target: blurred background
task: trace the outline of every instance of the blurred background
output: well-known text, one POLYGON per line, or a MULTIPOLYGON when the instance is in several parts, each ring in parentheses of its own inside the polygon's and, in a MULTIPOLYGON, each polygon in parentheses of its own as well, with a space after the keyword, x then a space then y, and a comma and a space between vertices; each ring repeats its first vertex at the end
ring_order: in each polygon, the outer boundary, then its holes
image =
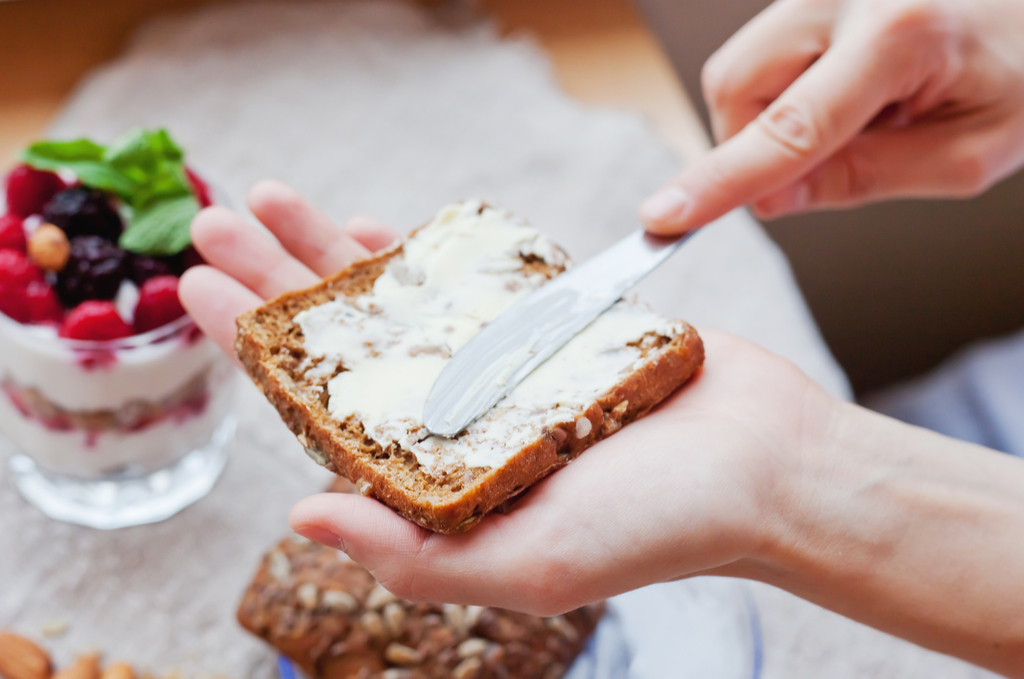
MULTIPOLYGON (((766 225, 769 232, 786 253, 822 332, 859 396, 925 371, 973 340, 1004 334, 1024 326, 1024 270, 1019 261, 1024 248, 1024 178, 1016 175, 978 199, 963 201, 907 201, 849 211, 787 218, 766 225)), ((700 92, 700 67, 709 55, 730 35, 765 6, 770 0, 636 0, 632 5, 626 0, 483 0, 483 8, 497 16, 504 31, 513 32, 525 27, 538 35, 551 54, 564 87, 579 98, 639 109, 655 122, 666 141, 684 158, 699 152, 707 143, 698 127, 706 115, 700 92)), ((41 133, 82 74, 118 54, 137 25, 151 16, 212 4, 206 0, 8 0, 0 5, 0 155, 6 163, 24 143, 41 133)))

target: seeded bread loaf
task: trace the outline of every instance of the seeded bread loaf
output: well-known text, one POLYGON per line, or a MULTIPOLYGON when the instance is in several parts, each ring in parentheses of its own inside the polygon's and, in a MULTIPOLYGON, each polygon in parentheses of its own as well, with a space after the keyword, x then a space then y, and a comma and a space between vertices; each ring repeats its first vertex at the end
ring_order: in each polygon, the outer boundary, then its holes
POLYGON ((507 215, 477 202, 448 207, 404 244, 353 265, 310 289, 286 294, 239 318, 236 350, 247 371, 315 461, 352 481, 363 495, 375 497, 409 520, 438 533, 467 531, 485 515, 579 455, 585 449, 642 416, 689 379, 703 361, 703 345, 694 328, 680 321, 668 321, 641 307, 620 302, 532 374, 513 393, 454 441, 429 436, 418 419, 427 388, 445 360, 464 340, 516 298, 564 271, 568 260, 558 247, 507 215), (476 304, 475 316, 430 316, 432 306, 448 307, 476 304), (405 415, 360 414, 386 403, 396 408, 406 392, 422 395, 404 401, 405 415), (480 262, 463 263, 467 252, 477 252, 480 262), (403 324, 389 321, 388 311, 405 317, 403 324), (619 344, 604 348, 602 331, 619 344), (599 379, 588 371, 605 370, 599 379), (502 251, 492 257, 487 248, 502 251))
POLYGON ((241 625, 280 651, 315 679, 454 679, 559 679, 580 652, 603 612, 603 605, 595 604, 557 617, 545 619, 497 609, 454 605, 416 604, 398 599, 376 582, 371 575, 340 552, 297 538, 288 538, 264 557, 257 573, 243 596, 237 615, 241 625))

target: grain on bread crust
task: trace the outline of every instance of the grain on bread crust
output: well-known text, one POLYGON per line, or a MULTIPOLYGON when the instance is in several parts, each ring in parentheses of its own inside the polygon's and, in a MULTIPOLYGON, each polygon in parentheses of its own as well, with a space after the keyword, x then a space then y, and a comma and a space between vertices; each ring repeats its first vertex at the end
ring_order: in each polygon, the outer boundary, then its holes
POLYGON ((337 551, 300 539, 288 538, 266 555, 243 597, 236 616, 243 627, 262 638, 301 667, 308 676, 317 679, 445 679, 449 677, 480 679, 544 679, 559 677, 570 666, 597 625, 604 608, 600 602, 548 619, 498 609, 408 602, 396 598, 375 582, 371 574, 337 551))
MULTIPOLYGON (((312 457, 331 470, 353 481, 363 494, 377 498, 408 519, 436 533, 458 533, 469 529, 490 512, 555 470, 566 465, 592 444, 640 417, 684 383, 703 362, 703 345, 695 330, 687 324, 677 337, 646 335, 638 345, 642 357, 650 359, 585 409, 590 431, 571 422, 551 428, 497 469, 470 469, 438 479, 421 471, 414 455, 395 446, 386 450, 365 434, 361 423, 353 416, 341 423, 327 410, 327 376, 314 385, 304 376, 309 364, 303 345, 302 330, 293 320, 299 312, 343 296, 355 297, 369 292, 389 261, 403 252, 400 245, 393 249, 356 263, 307 290, 288 293, 239 317, 236 350, 248 373, 312 457)), ((559 268, 527 259, 523 267, 551 278, 561 272, 559 268)))

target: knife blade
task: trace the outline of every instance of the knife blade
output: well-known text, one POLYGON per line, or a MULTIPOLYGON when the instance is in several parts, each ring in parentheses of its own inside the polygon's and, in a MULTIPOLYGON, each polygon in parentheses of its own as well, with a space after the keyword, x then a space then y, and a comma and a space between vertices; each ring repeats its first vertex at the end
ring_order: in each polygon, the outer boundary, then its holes
POLYGON ((423 412, 423 422, 431 434, 453 437, 495 405, 534 370, 617 301, 630 289, 678 250, 695 232, 672 238, 662 238, 639 229, 582 264, 556 277, 514 304, 489 323, 453 356, 436 379, 428 395, 423 412))

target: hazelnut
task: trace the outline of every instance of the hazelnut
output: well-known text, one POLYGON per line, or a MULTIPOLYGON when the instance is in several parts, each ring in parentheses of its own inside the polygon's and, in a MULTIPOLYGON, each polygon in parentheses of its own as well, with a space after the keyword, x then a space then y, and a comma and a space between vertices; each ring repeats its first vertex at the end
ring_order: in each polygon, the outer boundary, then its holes
POLYGON ((52 224, 42 224, 33 232, 28 241, 27 248, 30 259, 41 268, 55 272, 61 271, 67 263, 70 253, 70 245, 64 230, 52 224))

